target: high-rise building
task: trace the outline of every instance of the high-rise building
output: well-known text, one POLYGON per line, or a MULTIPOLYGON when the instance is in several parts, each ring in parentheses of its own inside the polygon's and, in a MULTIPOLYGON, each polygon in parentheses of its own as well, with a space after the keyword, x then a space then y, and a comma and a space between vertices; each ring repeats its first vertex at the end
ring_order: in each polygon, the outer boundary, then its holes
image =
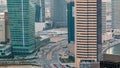
POLYGON ((51 2, 50 1, 52 0, 45 0, 45 13, 46 21, 50 21, 51 17, 51 12, 50 9, 51 11, 50 7, 51 8, 50 4, 51 2))
POLYGON ((41 0, 41 22, 45 22, 45 0, 41 0))
POLYGON ((35 3, 35 22, 45 22, 45 0, 36 0, 35 3))
POLYGON ((40 14, 41 10, 40 12, 41 9, 40 4, 40 0, 36 0, 35 5, 35 22, 40 22, 40 16, 41 16, 40 14))
POLYGON ((0 42, 5 42, 5 22, 4 13, 0 13, 0 42))
POLYGON ((5 12, 7 8, 6 7, 6 0, 0 0, 0 12, 5 12))
POLYGON ((66 27, 67 27, 67 11, 66 13, 67 8, 67 4, 66 0, 51 0, 51 19, 53 23, 53 28, 66 27))
POLYGON ((68 31, 68 43, 73 42, 74 42, 74 1, 73 0, 69 0, 68 2, 67 0, 67 17, 68 31))
POLYGON ((112 5, 111 0, 103 0, 105 2, 106 1, 106 32, 111 32, 112 34, 112 27, 113 29, 112 22, 113 22, 112 19, 113 15, 112 17, 112 5))
POLYGON ((75 0, 75 56, 76 68, 80 68, 79 64, 82 63, 87 62, 91 62, 98 61, 100 60, 100 56, 102 55, 100 55, 102 47, 101 44, 102 46, 102 26, 101 21, 102 23, 101 18, 101 0, 75 0))
POLYGON ((21 54, 23 55, 28 54, 33 52, 35 48, 35 25, 34 21, 35 23, 35 7, 34 0, 7 0, 8 15, 8 19, 10 26, 10 37, 12 48, 13 53, 16 54, 21 54))
POLYGON ((112 2, 112 25, 114 32, 114 37, 116 38, 120 38, 120 14, 119 16, 120 12, 119 5, 120 5, 120 1, 118 0, 111 0, 112 2))
POLYGON ((112 18, 113 22, 113 28, 115 29, 119 29, 120 31, 120 22, 119 24, 120 18, 120 14, 119 16, 120 12, 120 9, 118 8, 120 4, 120 0, 112 0, 112 14, 113 20, 112 18))
POLYGON ((106 6, 107 8, 106 4, 107 5, 105 0, 102 0, 102 32, 103 34, 106 33, 106 14, 107 16, 106 11, 106 6))
POLYGON ((107 10, 106 12, 107 5, 107 1, 106 0, 102 0, 102 43, 104 43, 106 38, 106 36, 105 36, 107 31, 105 30, 107 29, 106 27, 106 23, 107 19, 106 21, 107 15, 107 10))

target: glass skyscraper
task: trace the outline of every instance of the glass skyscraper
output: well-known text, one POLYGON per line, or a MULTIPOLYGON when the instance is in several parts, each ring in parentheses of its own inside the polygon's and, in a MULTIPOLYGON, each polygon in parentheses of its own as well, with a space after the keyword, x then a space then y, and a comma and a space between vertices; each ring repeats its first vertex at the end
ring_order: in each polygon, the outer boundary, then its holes
POLYGON ((8 16, 8 20, 10 24, 10 30, 11 42, 13 53, 17 54, 21 53, 19 54, 23 53, 21 54, 25 53, 25 54, 33 52, 35 48, 35 30, 34 26, 35 16, 35 7, 34 0, 7 0, 8 16))
POLYGON ((36 0, 35 3, 35 22, 45 22, 45 0, 36 0))
POLYGON ((67 4, 67 17, 68 29, 68 43, 73 42, 74 42, 74 1, 68 1, 67 4))
POLYGON ((66 13, 67 8, 67 4, 66 0, 51 0, 51 19, 53 23, 53 28, 67 27, 67 11, 66 13))
POLYGON ((120 7, 119 9, 120 4, 120 0, 112 0, 112 14, 113 26, 114 29, 118 29, 120 32, 120 14, 119 16, 120 12, 120 7))
POLYGON ((114 32, 113 31, 114 35, 114 38, 120 39, 120 7, 119 9, 120 4, 120 0, 111 0, 112 2, 112 25, 114 32))
POLYGON ((40 0, 36 0, 35 5, 35 22, 40 22, 40 18, 41 14, 40 13, 41 11, 40 0))

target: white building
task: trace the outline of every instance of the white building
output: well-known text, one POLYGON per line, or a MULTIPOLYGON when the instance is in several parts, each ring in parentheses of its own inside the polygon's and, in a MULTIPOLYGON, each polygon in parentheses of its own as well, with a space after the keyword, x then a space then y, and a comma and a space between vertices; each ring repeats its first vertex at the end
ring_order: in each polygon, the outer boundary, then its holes
POLYGON ((0 42, 4 41, 3 42, 5 41, 5 22, 4 13, 0 13, 0 42))

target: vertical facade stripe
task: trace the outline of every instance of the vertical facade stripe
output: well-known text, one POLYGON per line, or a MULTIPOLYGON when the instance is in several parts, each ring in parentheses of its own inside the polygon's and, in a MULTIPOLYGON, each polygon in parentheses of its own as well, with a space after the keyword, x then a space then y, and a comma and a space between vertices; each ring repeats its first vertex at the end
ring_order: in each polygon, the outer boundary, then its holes
POLYGON ((24 12, 23 11, 24 7, 23 0, 21 0, 21 5, 22 3, 21 7, 22 7, 21 13, 22 11, 22 33, 23 35, 22 34, 23 40, 23 46, 25 46, 24 33, 24 12))

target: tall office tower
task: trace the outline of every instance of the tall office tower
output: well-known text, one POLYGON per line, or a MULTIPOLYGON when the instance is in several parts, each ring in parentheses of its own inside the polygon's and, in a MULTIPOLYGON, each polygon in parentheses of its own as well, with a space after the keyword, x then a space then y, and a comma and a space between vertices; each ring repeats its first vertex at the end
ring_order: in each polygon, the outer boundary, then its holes
POLYGON ((6 12, 4 13, 5 21, 5 34, 6 42, 10 43, 10 29, 8 19, 8 12, 6 12))
POLYGON ((45 1, 43 0, 35 0, 35 22, 45 22, 45 1))
POLYGON ((50 10, 51 7, 50 5, 51 1, 50 3, 51 0, 45 0, 45 15, 46 21, 50 21, 51 17, 51 11, 50 13, 51 8, 50 10))
POLYGON ((41 22, 45 22, 45 0, 41 0, 41 22))
POLYGON ((0 0, 0 12, 5 12, 7 8, 6 7, 6 0, 0 0))
POLYGON ((10 32, 11 40, 10 38, 11 42, 12 48, 14 54, 19 54, 23 55, 28 54, 33 52, 35 48, 35 25, 34 21, 35 23, 35 7, 34 0, 7 0, 8 15, 8 19, 10 26, 10 32))
POLYGON ((67 27, 67 20, 66 22, 67 18, 67 13, 66 15, 67 11, 66 13, 67 8, 67 4, 66 0, 51 0, 51 19, 53 23, 53 28, 66 27, 67 27))
POLYGON ((107 35, 106 30, 106 24, 107 12, 106 14, 107 10, 106 12, 107 4, 106 0, 102 0, 102 42, 103 44, 106 40, 106 33, 107 35))
POLYGON ((40 18, 41 14, 39 13, 41 13, 40 9, 41 11, 40 0, 36 0, 35 3, 35 22, 40 22, 40 18))
POLYGON ((7 12, 1 12, 0 15, 0 43, 7 43, 5 44, 9 43, 10 36, 9 32, 10 34, 9 29, 9 24, 7 20, 7 12))
POLYGON ((4 13, 0 13, 0 43, 5 42, 5 22, 4 13))
POLYGON ((106 5, 106 15, 107 13, 106 17, 107 15, 106 20, 106 31, 108 32, 112 32, 112 22, 113 24, 112 17, 113 17, 112 12, 112 5, 111 0, 107 0, 106 5))
POLYGON ((106 0, 102 0, 102 34, 106 33, 106 16, 107 18, 106 14, 107 16, 106 11, 106 7, 107 3, 106 5, 106 0))
POLYGON ((119 29, 120 31, 120 14, 119 16, 120 12, 119 6, 120 4, 120 0, 112 0, 112 13, 113 17, 112 15, 113 19, 112 18, 113 22, 113 28, 115 29, 119 29))
POLYGON ((119 8, 120 4, 120 0, 112 0, 112 24, 113 22, 112 26, 113 24, 114 36, 115 38, 119 38, 120 40, 120 9, 119 8))
POLYGON ((68 43, 73 42, 74 42, 74 0, 68 0, 67 3, 67 17, 68 31, 68 43))
POLYGON ((102 34, 102 29, 101 25, 102 27, 101 21, 102 23, 101 18, 101 0, 75 0, 75 57, 76 67, 79 68, 83 68, 81 64, 81 63, 98 61, 100 60, 101 50, 102 46, 101 48, 102 42, 101 38, 102 34))

